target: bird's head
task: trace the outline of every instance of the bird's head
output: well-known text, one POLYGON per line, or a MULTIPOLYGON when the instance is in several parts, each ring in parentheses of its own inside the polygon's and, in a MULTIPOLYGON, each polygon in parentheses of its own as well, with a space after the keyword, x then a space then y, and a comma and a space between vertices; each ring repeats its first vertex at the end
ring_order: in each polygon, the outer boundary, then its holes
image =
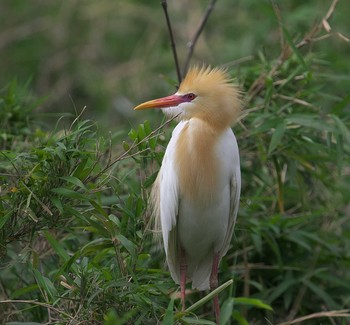
POLYGON ((225 70, 217 68, 212 69, 209 67, 204 68, 193 67, 188 72, 181 84, 177 92, 173 95, 145 102, 135 107, 135 110, 154 108, 161 108, 165 114, 172 116, 179 115, 179 119, 186 120, 193 118, 197 118, 206 121, 212 125, 216 125, 219 128, 224 128, 231 125, 237 120, 240 113, 241 102, 240 97, 240 93, 238 89, 232 82, 225 70))

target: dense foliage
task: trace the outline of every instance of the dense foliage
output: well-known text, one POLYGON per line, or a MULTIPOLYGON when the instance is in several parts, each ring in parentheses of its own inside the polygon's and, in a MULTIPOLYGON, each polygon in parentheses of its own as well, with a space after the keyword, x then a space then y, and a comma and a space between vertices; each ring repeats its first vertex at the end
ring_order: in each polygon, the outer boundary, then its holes
MULTIPOLYGON (((210 304, 200 300, 204 296, 194 291, 188 294, 188 313, 179 312, 178 289, 164 266, 164 254, 154 242, 147 207, 147 196, 160 164, 174 122, 166 122, 161 126, 146 121, 127 132, 113 130, 109 135, 104 132, 105 125, 88 120, 84 109, 73 115, 64 114, 50 130, 46 117, 40 113, 44 100, 38 102, 30 92, 30 83, 10 81, 0 91, 0 321, 5 324, 174 324, 213 324, 210 304)), ((233 62, 229 70, 246 94, 246 107, 241 120, 234 128, 240 146, 243 182, 241 204, 232 246, 222 263, 220 275, 220 301, 222 308, 222 324, 291 324, 305 320, 306 324, 343 324, 349 320, 350 272, 349 184, 350 180, 350 117, 349 76, 341 74, 343 56, 335 63, 336 51, 329 45, 337 37, 324 32, 322 20, 313 28, 309 20, 303 20, 301 11, 292 18, 304 22, 299 35, 283 26, 271 42, 271 49, 256 50, 247 60, 233 62)), ((241 14, 251 11, 253 0, 237 7, 241 14)), ((271 5, 262 4, 267 16, 275 18, 271 5)), ((146 8, 137 1, 130 1, 129 9, 146 8)), ((214 15, 212 20, 223 30, 226 24, 214 15)), ((232 59, 229 50, 236 51, 228 46, 223 61, 232 59)), ((208 24, 208 38, 217 37, 208 24)), ((218 8, 218 15, 225 15, 226 6, 218 8)), ((309 13, 315 8, 310 4, 302 8, 309 13)), ((275 8, 275 16, 280 19, 279 11, 275 8)), ((265 39, 260 35, 255 41, 265 39)))

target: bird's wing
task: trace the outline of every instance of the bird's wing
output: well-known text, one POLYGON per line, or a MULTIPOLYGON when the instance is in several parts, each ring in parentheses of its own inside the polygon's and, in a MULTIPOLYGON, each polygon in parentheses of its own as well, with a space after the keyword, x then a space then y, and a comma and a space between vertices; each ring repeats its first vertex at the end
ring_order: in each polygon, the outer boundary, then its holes
POLYGON ((230 183, 230 211, 229 222, 222 251, 220 256, 224 256, 229 248, 237 216, 239 206, 241 187, 241 181, 240 162, 238 146, 235 136, 234 136, 233 131, 230 136, 231 140, 232 156, 231 172, 230 183))
POLYGON ((159 187, 159 210, 162 232, 163 242, 166 253, 168 265, 173 278, 177 283, 179 279, 179 276, 176 264, 179 260, 179 250, 177 238, 177 227, 176 227, 178 215, 179 203, 179 193, 178 178, 174 164, 175 151, 176 147, 176 143, 181 132, 187 123, 188 122, 180 122, 173 131, 171 139, 167 147, 163 160, 160 172, 159 187))

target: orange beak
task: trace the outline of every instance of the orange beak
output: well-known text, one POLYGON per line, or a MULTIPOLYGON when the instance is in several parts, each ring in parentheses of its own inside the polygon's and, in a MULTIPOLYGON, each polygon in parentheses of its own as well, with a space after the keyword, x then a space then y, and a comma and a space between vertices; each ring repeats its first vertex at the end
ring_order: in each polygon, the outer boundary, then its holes
POLYGON ((175 94, 174 95, 152 100, 145 102, 135 107, 134 110, 138 110, 154 108, 159 108, 174 107, 184 102, 184 99, 180 96, 179 96, 175 94))

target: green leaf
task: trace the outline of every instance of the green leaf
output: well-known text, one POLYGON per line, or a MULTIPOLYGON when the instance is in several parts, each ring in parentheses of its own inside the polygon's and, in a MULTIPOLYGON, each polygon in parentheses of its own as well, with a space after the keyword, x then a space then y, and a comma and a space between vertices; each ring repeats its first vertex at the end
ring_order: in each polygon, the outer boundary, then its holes
POLYGON ((113 247, 111 240, 103 238, 98 238, 96 239, 91 241, 81 248, 81 253, 84 254, 95 253, 107 248, 113 247))
POLYGON ((12 213, 11 211, 9 212, 4 215, 0 217, 0 228, 1 230, 9 219, 12 213))
POLYGON ((174 323, 174 298, 172 298, 169 303, 165 314, 164 316, 163 323, 165 325, 173 325, 174 323))
POLYGON ((276 240, 276 236, 273 235, 275 234, 268 232, 264 232, 266 233, 263 233, 264 238, 275 254, 277 258, 279 266, 282 268, 283 264, 282 259, 280 248, 276 240))
POLYGON ((304 280, 305 285, 316 294, 316 296, 322 299, 327 305, 327 309, 331 309, 329 310, 335 309, 339 309, 343 307, 335 302, 333 298, 324 290, 320 287, 321 286, 316 285, 308 280, 304 280))
POLYGON ((11 299, 18 299, 16 298, 21 297, 29 293, 34 292, 38 290, 38 285, 36 284, 33 284, 26 286, 17 290, 13 291, 10 296, 11 299))
POLYGON ((336 127, 337 133, 341 135, 348 144, 349 146, 350 144, 350 131, 342 120, 337 116, 332 114, 331 117, 334 121, 336 125, 336 127))
POLYGON ((76 185, 76 186, 86 190, 86 187, 79 178, 72 176, 64 176, 60 177, 60 178, 74 185, 76 185))
POLYGON ((300 52, 295 45, 295 44, 290 35, 287 29, 283 26, 282 27, 283 33, 286 40, 290 46, 293 52, 296 56, 298 59, 298 60, 305 70, 307 70, 307 67, 303 57, 300 52))
POLYGON ((112 214, 110 214, 109 216, 108 214, 108 219, 114 223, 119 228, 121 224, 120 219, 116 216, 112 214))
POLYGON ((146 179, 143 184, 144 187, 147 188, 151 186, 154 182, 158 174, 158 171, 157 171, 147 178, 146 179))
POLYGON ((253 122, 254 127, 250 130, 251 134, 257 134, 266 132, 276 127, 277 124, 278 126, 281 120, 276 118, 269 118, 269 116, 265 116, 264 120, 262 116, 260 118, 253 122))
POLYGON ((48 241, 54 250, 57 254, 59 256, 65 261, 68 261, 70 257, 69 256, 65 249, 60 242, 56 240, 50 232, 46 230, 44 230, 43 233, 45 237, 48 241))
POLYGON ((255 307, 264 309, 272 311, 273 310, 271 306, 265 303, 258 299, 245 297, 236 297, 238 298, 233 298, 234 304, 238 304, 254 306, 255 307))
POLYGON ((295 115, 288 116, 286 119, 287 123, 294 124, 298 126, 302 126, 314 129, 321 131, 333 131, 333 128, 328 124, 324 121, 317 117, 313 115, 299 114, 293 114, 295 115))
POLYGON ((144 123, 144 129, 147 136, 152 132, 152 130, 150 126, 150 124, 148 120, 147 119, 144 123))
POLYGON ((143 123, 142 125, 141 123, 138 127, 137 131, 138 135, 138 139, 139 141, 143 140, 146 136, 146 132, 145 131, 143 123))
POLYGON ((299 281, 298 279, 285 279, 276 287, 271 291, 271 294, 269 294, 268 300, 270 304, 276 299, 280 296, 291 287, 300 282, 299 281))
POLYGON ((289 75, 283 83, 281 83, 281 85, 277 87, 277 93, 279 93, 283 87, 286 87, 290 82, 295 80, 296 75, 300 74, 302 72, 303 68, 302 64, 301 66, 300 64, 293 72, 289 74, 289 75))
POLYGON ((108 213, 104 210, 102 206, 95 201, 93 200, 89 200, 89 203, 95 208, 96 212, 97 212, 102 216, 106 218, 108 217, 108 213))
POLYGON ((39 287, 48 294, 48 295, 51 300, 55 300, 53 299, 57 298, 57 291, 52 282, 46 277, 41 274, 37 269, 33 268, 32 268, 34 275, 35 278, 39 287))
POLYGON ((143 210, 143 201, 139 196, 139 199, 138 197, 136 201, 135 212, 135 217, 139 217, 142 214, 143 210))
POLYGON ((238 324, 243 325, 249 325, 249 323, 238 311, 234 311, 232 315, 232 318, 237 321, 238 324))
POLYGON ((106 315, 104 315, 104 325, 119 325, 123 324, 119 321, 119 318, 115 310, 113 309, 112 309, 108 311, 106 315))
POLYGON ((122 146, 123 144, 123 148, 126 152, 127 151, 130 149, 130 145, 125 141, 123 141, 122 146))
POLYGON ((271 154, 280 143, 282 139, 286 129, 286 125, 285 122, 281 122, 276 128, 271 138, 270 145, 269 143, 268 155, 272 155, 271 154))
POLYGON ((333 107, 331 111, 333 114, 337 114, 337 115, 342 113, 347 106, 348 108, 348 104, 350 103, 350 94, 346 96, 341 100, 333 107))
POLYGON ((89 165, 88 162, 91 161, 87 158, 82 158, 80 161, 80 162, 74 172, 73 176, 79 179, 84 179, 91 171, 91 170, 88 165, 89 165))
MULTIPOLYGON (((146 133, 147 137, 148 136, 152 133, 152 130, 150 124, 148 120, 147 119, 144 123, 144 129, 146 133)), ((156 138, 154 137, 153 137, 148 140, 149 146, 152 150, 155 150, 157 142, 156 138)))
POLYGON ((53 205, 57 208, 60 213, 63 213, 64 210, 63 205, 61 201, 58 197, 51 197, 50 199, 53 205))
POLYGON ((135 129, 131 129, 128 134, 128 136, 129 136, 131 140, 135 141, 137 138, 137 133, 135 129))
POLYGON ((306 241, 304 236, 303 233, 297 230, 296 231, 292 231, 287 234, 287 239, 288 239, 293 242, 307 250, 311 252, 313 249, 307 241, 306 241))
POLYGON ((119 240, 123 247, 125 247, 129 253, 133 256, 136 252, 136 245, 124 236, 120 234, 115 237, 119 240))
POLYGON ((62 196, 72 199, 87 200, 87 198, 82 194, 73 190, 65 188, 59 187, 61 188, 55 188, 51 189, 51 191, 62 196))
POLYGON ((268 106, 269 101, 270 101, 273 94, 274 87, 273 86, 273 79, 269 76, 265 78, 265 87, 266 89, 264 101, 265 102, 265 106, 268 106))
POLYGON ((221 308, 220 319, 220 325, 232 324, 230 322, 233 310, 234 302, 235 301, 231 298, 227 300, 226 299, 221 308))

